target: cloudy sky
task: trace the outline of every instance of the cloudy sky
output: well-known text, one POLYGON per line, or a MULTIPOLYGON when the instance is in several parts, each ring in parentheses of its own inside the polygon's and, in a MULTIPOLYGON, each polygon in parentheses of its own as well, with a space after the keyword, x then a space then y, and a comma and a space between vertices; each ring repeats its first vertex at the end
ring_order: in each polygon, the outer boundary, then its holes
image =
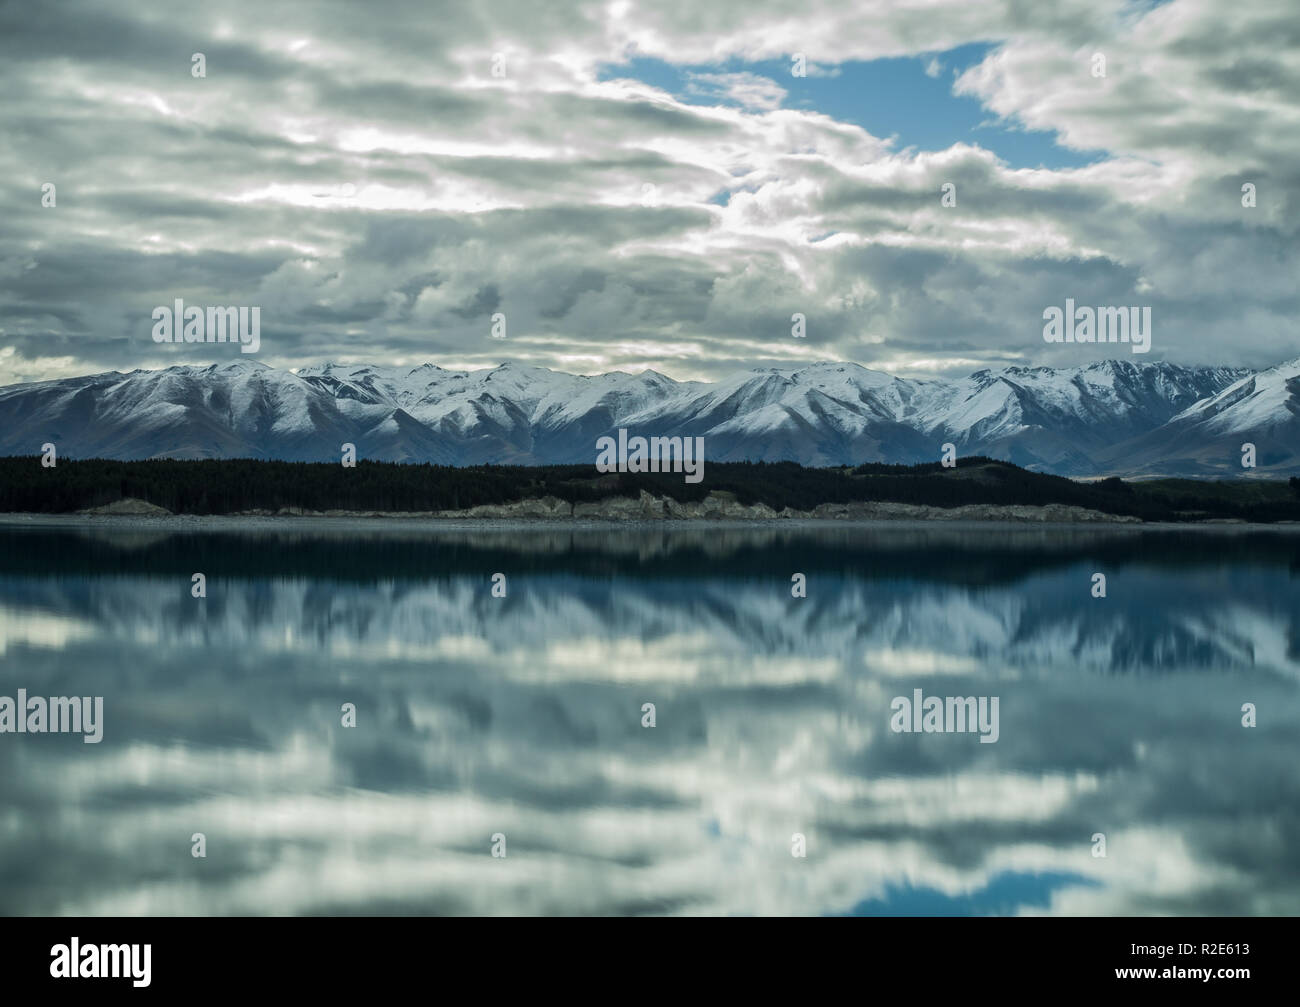
POLYGON ((1179 0, 1161 5, 1103 0, 743 0, 407 2, 0 3, 0 383, 238 358, 237 346, 154 344, 151 310, 168 304, 261 306, 261 362, 284 368, 327 361, 479 368, 511 360, 579 373, 654 368, 677 378, 711 378, 739 368, 844 359, 903 374, 955 374, 1013 363, 1071 365, 1099 356, 1262 367, 1297 355, 1300 182, 1300 22, 1293 0, 1179 0), (1070 297, 1080 304, 1152 307, 1152 353, 1043 343, 1043 310, 1070 297), (506 315, 506 340, 489 337, 495 312, 506 315), (791 336, 792 314, 807 316, 807 337, 791 336), (940 205, 944 183, 955 185, 956 206, 940 205), (1243 206, 1242 184, 1254 185, 1256 206, 1243 206))

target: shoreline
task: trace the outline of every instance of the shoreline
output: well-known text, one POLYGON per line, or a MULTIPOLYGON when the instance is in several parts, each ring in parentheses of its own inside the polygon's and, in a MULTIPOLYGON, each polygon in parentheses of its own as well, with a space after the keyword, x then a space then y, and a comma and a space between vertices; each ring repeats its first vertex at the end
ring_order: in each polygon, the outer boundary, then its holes
POLYGON ((172 532, 195 531, 208 532, 337 531, 450 532, 501 530, 550 532, 561 531, 673 531, 698 529, 809 530, 846 527, 865 528, 996 530, 1086 529, 1099 532, 1188 531, 1222 534, 1270 532, 1282 534, 1300 534, 1300 522, 1258 523, 1237 521, 1144 522, 1137 520, 1061 520, 1002 516, 942 518, 906 516, 878 517, 675 517, 653 518, 615 517, 437 516, 433 514, 342 512, 327 514, 244 514, 220 515, 48 513, 0 512, 0 528, 58 528, 172 532))

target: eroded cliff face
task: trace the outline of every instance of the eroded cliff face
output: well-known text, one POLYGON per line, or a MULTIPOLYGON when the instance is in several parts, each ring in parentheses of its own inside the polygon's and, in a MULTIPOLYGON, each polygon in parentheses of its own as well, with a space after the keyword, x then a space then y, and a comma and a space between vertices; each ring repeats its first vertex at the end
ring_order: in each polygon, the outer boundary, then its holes
POLYGON ((650 520, 673 519, 739 520, 807 519, 848 520, 991 520, 1006 521, 1139 523, 1139 518, 1108 514, 1071 505, 968 505, 949 509, 901 503, 879 502, 822 504, 808 512, 785 508, 778 512, 764 503, 745 505, 726 495, 711 492, 703 501, 679 502, 669 498, 656 497, 643 490, 637 498, 615 497, 596 502, 582 502, 571 505, 552 496, 502 505, 487 505, 465 510, 436 512, 435 516, 450 518, 572 518, 590 520, 650 520))
MULTIPOLYGON (((808 512, 787 508, 777 511, 763 503, 743 505, 728 494, 712 492, 702 501, 680 502, 641 491, 638 498, 612 497, 596 502, 571 503, 550 496, 503 504, 483 505, 468 509, 419 512, 388 512, 284 508, 278 511, 250 510, 233 516, 292 516, 422 518, 505 520, 556 520, 565 519, 625 521, 684 520, 744 520, 761 521, 791 519, 836 520, 900 520, 1141 523, 1137 517, 1114 515, 1070 505, 967 505, 949 509, 893 502, 825 503, 808 512)), ((90 515, 165 516, 171 512, 140 500, 129 499, 79 513, 90 515)))
POLYGON ((127 497, 103 506, 85 509, 78 513, 93 515, 157 516, 172 514, 170 510, 136 498, 127 497))

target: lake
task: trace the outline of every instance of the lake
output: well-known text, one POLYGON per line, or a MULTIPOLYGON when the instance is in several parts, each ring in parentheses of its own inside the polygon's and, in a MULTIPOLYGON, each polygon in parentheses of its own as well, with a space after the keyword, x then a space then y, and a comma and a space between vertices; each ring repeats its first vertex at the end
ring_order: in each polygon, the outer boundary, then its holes
POLYGON ((0 911, 7 915, 440 914, 980 915, 985 914, 1300 914, 1300 533, 1289 529, 875 524, 613 527, 219 520, 0 523, 0 696, 102 697, 101 741, 73 732, 0 732, 0 911), (204 574, 206 597, 194 597, 194 573, 204 574), (976 709, 997 722, 980 731, 976 709))

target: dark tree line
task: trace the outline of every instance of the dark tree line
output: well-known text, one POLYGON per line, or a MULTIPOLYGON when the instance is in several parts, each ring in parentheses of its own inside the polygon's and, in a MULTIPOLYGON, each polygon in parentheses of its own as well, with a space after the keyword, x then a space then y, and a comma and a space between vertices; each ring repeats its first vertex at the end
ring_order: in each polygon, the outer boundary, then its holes
POLYGON ((810 510, 823 503, 886 501, 950 508, 966 504, 1067 504, 1152 520, 1187 520, 1211 517, 1263 521, 1300 520, 1300 480, 1207 482, 1186 479, 1130 483, 1114 478, 1089 483, 1027 471, 1009 463, 978 457, 960 459, 954 469, 932 462, 915 466, 871 464, 848 468, 808 468, 792 462, 706 463, 703 482, 687 483, 681 473, 598 473, 592 465, 458 467, 361 461, 351 468, 337 463, 280 462, 245 459, 186 461, 61 460, 54 468, 41 467, 39 456, 0 458, 0 512, 69 513, 135 497, 177 513, 201 515, 284 509, 404 512, 451 510, 551 496, 573 503, 648 492, 682 501, 701 500, 713 490, 728 493, 744 504, 764 503, 775 509, 810 510))

